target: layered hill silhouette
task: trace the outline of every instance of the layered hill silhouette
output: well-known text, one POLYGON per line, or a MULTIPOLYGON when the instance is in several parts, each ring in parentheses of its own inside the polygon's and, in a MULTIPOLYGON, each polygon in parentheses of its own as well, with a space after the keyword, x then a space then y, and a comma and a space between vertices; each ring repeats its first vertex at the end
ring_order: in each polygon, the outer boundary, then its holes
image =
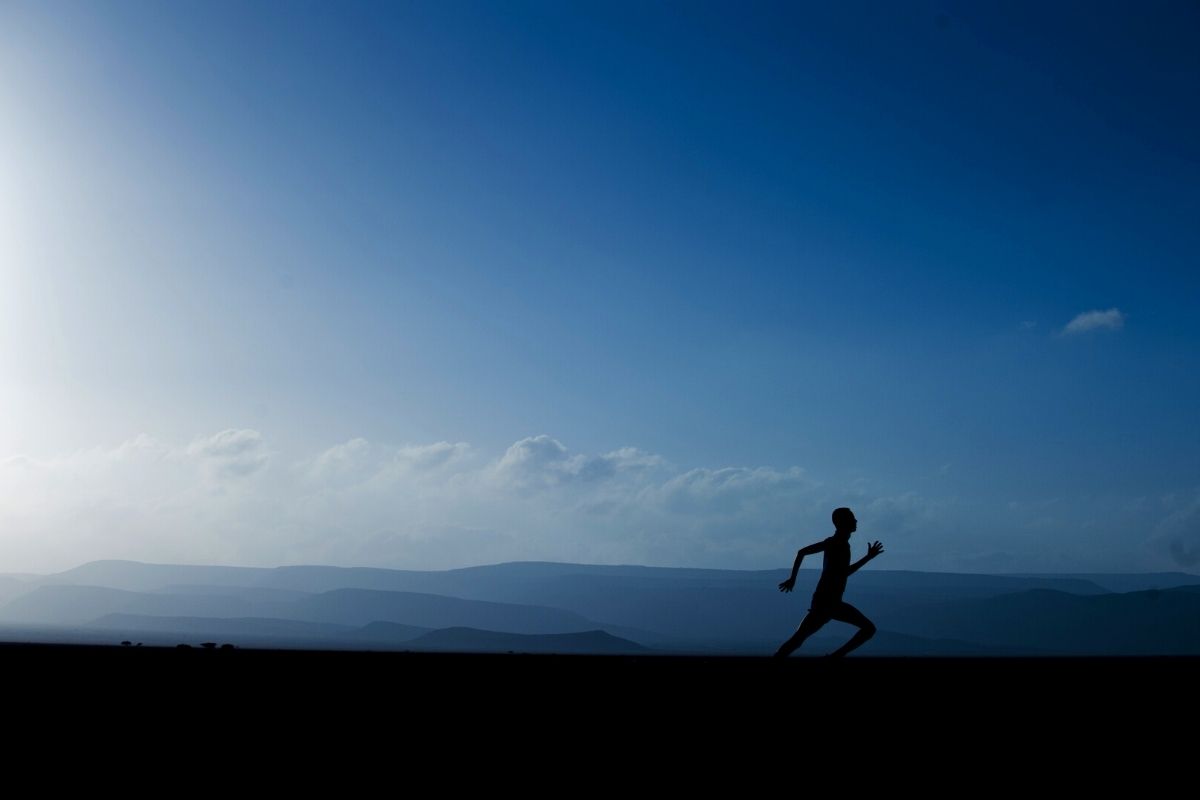
POLYGON ((1200 587, 1190 586, 1171 589, 1083 596, 1048 590, 1035 590, 952 604, 943 603, 909 610, 909 618, 896 624, 919 635, 935 632, 953 637, 969 636, 974 641, 1028 653, 1045 652, 1080 655, 1200 655, 1200 587))
POLYGON ((163 617, 109 613, 85 626, 93 630, 110 630, 126 639, 131 637, 154 644, 173 644, 177 642, 202 640, 218 642, 237 641, 246 646, 269 647, 311 647, 315 643, 353 649, 409 650, 447 652, 494 652, 592 654, 628 654, 648 652, 646 647, 600 630, 551 634, 522 634, 463 627, 451 627, 438 630, 389 622, 373 622, 361 627, 277 619, 245 618, 163 617))
MULTIPOLYGON (((358 629, 348 626, 269 618, 226 618, 159 616, 135 614, 111 613, 98 618, 82 626, 82 632, 96 635, 88 637, 98 641, 103 633, 108 633, 107 639, 137 641, 152 645, 169 646, 180 643, 210 641, 224 643, 236 643, 245 647, 286 648, 317 648, 344 638, 350 641, 358 629)), ((418 628, 412 633, 413 637, 426 633, 430 629, 418 628)))
MULTIPOLYGON (((91 641, 108 634, 166 643, 170 638, 230 641, 239 645, 365 649, 438 649, 489 652, 631 652, 640 647, 656 652, 769 654, 793 630, 805 611, 818 571, 802 570, 793 595, 781 595, 776 589, 787 570, 745 571, 523 562, 443 571, 422 571, 312 566, 265 568, 164 565, 104 560, 49 576, 0 576, 0 636, 91 641)), ((1200 652, 1200 577, 1184 573, 1056 575, 989 575, 873 570, 856 573, 846 597, 875 620, 880 632, 861 655, 1061 655, 1190 654, 1200 652)), ((804 649, 818 655, 845 636, 836 622, 804 649)))
POLYGON ((469 628, 457 627, 434 631, 413 639, 407 645, 413 649, 446 652, 502 652, 525 653, 599 654, 632 654, 649 652, 648 648, 599 630, 575 633, 531 635, 506 633, 469 628))

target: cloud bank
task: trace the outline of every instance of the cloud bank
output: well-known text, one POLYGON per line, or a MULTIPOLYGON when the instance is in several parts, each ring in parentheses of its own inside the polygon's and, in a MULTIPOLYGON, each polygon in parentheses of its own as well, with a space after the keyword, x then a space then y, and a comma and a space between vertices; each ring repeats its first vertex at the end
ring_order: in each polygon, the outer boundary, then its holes
POLYGON ((932 505, 916 495, 880 496, 830 488, 798 468, 747 467, 677 468, 662 457, 631 446, 600 453, 577 453, 547 434, 521 439, 499 454, 489 455, 464 442, 389 446, 357 437, 301 458, 285 458, 254 430, 227 430, 186 443, 167 443, 142 435, 114 447, 82 451, 43 461, 14 457, 0 462, 1 557, 9 570, 49 571, 104 557, 163 562, 249 564, 319 563, 419 568, 446 568, 510 560, 542 560, 754 568, 786 565, 796 547, 827 535, 832 507, 855 505, 874 539, 906 535, 927 522, 932 505))

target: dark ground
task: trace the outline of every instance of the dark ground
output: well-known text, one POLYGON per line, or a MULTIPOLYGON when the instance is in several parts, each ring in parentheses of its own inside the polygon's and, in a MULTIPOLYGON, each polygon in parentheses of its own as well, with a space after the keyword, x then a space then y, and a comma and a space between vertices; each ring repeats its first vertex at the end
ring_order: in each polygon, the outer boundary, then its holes
POLYGON ((6 678, 8 731, 84 748, 95 758, 131 765, 179 760, 219 781, 234 762, 259 775, 343 769, 346 781, 378 777, 408 786, 415 780, 440 782, 505 780, 542 781, 574 794, 562 781, 680 781, 701 787, 711 778, 807 782, 810 771, 837 766, 871 778, 907 782, 908 787, 1004 782, 1035 774, 1103 790, 1122 774, 1167 782, 1174 772, 1191 774, 1199 658, 1059 659, 887 659, 858 655, 839 661, 797 657, 781 662, 763 658, 527 656, 0 645, 0 673, 6 678))

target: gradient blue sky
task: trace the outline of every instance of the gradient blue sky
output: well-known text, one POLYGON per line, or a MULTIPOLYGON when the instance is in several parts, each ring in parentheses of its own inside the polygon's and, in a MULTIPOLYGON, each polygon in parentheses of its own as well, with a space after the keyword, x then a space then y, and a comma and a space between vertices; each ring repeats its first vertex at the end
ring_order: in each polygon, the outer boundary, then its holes
POLYGON ((891 568, 1017 571, 1138 570, 1192 566, 1200 557, 1200 104, 1200 8, 1195 3, 1021 4, 3 2, 0 17, 0 569, 56 570, 96 557, 262 564, 308 562, 437 567, 525 558, 743 567, 787 566, 795 547, 826 534, 834 505, 855 507, 862 539, 884 539, 891 568))

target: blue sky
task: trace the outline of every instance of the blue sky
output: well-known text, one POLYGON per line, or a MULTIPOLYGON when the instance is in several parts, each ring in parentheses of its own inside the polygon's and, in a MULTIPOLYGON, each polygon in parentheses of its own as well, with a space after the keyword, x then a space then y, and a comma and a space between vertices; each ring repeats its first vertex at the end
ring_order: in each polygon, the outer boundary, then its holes
POLYGON ((1200 332, 1194 311, 1200 288, 1199 10, 1192 4, 905 4, 390 3, 6 3, 0 10, 0 349, 5 417, 0 423, 0 557, 15 569, 53 569, 100 557, 266 564, 310 561, 427 567, 527 558, 745 567, 786 566, 794 547, 826 534, 834 505, 855 507, 863 538, 884 539, 893 568, 1046 571, 1179 568, 1200 557, 1200 332))

